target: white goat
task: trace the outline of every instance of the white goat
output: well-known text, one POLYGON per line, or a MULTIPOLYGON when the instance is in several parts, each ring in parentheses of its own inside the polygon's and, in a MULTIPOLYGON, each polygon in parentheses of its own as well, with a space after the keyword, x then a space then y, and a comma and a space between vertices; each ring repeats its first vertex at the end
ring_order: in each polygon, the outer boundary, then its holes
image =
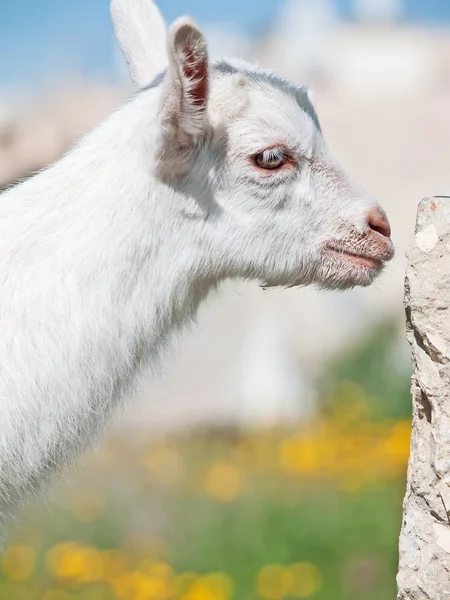
POLYGON ((193 318, 202 299, 226 278, 251 279, 268 286, 299 286, 311 284, 338 289, 370 284, 393 254, 388 221, 379 205, 355 188, 328 152, 307 90, 274 74, 237 61, 208 63, 207 46, 200 30, 189 18, 177 20, 166 34, 162 18, 151 0, 112 0, 112 9, 117 35, 139 92, 56 164, 1 195, 0 212, 0 538, 6 516, 50 478, 51 474, 72 461, 101 431, 109 416, 132 390, 144 368, 157 359, 168 338, 193 318))

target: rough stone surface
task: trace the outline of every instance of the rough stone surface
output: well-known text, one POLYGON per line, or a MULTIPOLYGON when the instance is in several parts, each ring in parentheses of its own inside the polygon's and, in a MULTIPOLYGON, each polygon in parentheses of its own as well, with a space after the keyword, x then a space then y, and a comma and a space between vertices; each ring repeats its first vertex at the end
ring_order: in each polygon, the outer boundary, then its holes
POLYGON ((413 366, 412 386, 413 408, 413 424, 407 486, 399 549, 398 600, 450 600, 450 197, 435 197, 424 200, 419 204, 414 244, 409 252, 405 284, 405 300, 408 340, 411 347, 413 366))

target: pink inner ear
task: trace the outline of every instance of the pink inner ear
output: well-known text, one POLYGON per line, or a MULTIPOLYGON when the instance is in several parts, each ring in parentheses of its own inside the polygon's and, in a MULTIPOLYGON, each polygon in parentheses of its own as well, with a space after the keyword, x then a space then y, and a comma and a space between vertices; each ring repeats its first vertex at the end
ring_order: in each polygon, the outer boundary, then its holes
POLYGON ((184 72, 186 77, 190 80, 192 85, 189 90, 189 96, 192 100, 193 106, 201 106, 205 104, 208 90, 208 83, 207 60, 203 57, 199 58, 196 54, 192 46, 187 46, 185 50, 185 57, 184 72))

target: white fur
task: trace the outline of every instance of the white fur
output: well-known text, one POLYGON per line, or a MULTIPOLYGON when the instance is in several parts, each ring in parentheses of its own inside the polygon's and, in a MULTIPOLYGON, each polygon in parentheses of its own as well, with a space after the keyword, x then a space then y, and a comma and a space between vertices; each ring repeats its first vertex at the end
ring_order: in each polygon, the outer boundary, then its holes
POLYGON ((188 20, 177 21, 168 35, 168 59, 159 56, 161 38, 165 38, 154 3, 143 0, 112 0, 120 40, 136 82, 147 84, 157 59, 167 71, 79 143, 68 155, 51 167, 3 194, 0 205, 0 526, 6 516, 81 451, 100 433, 108 417, 133 389, 143 369, 156 360, 170 336, 194 317, 201 300, 225 278, 236 277, 255 280, 262 284, 288 286, 312 284, 340 288, 369 284, 381 269, 355 264, 324 247, 333 239, 358 252, 387 260, 392 254, 391 242, 367 226, 367 213, 378 206, 352 185, 328 152, 306 89, 243 63, 222 63, 208 67, 206 44, 198 28, 188 20), (251 155, 280 143, 289 147, 295 164, 279 171, 261 171, 253 165, 251 155))
POLYGON ((165 67, 167 63, 166 47, 165 40, 166 36, 164 20, 159 10, 152 0, 111 0, 111 11, 116 35, 129 68, 132 80, 140 87, 148 85, 161 69, 165 67))

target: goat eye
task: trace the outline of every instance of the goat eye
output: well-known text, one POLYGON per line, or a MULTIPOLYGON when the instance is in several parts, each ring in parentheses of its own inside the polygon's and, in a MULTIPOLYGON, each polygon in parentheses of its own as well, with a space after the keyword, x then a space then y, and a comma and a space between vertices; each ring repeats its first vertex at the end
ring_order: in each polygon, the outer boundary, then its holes
POLYGON ((274 170, 282 167, 286 162, 286 157, 284 152, 282 148, 271 148, 259 153, 254 156, 254 161, 256 165, 260 168, 268 170, 274 170))

